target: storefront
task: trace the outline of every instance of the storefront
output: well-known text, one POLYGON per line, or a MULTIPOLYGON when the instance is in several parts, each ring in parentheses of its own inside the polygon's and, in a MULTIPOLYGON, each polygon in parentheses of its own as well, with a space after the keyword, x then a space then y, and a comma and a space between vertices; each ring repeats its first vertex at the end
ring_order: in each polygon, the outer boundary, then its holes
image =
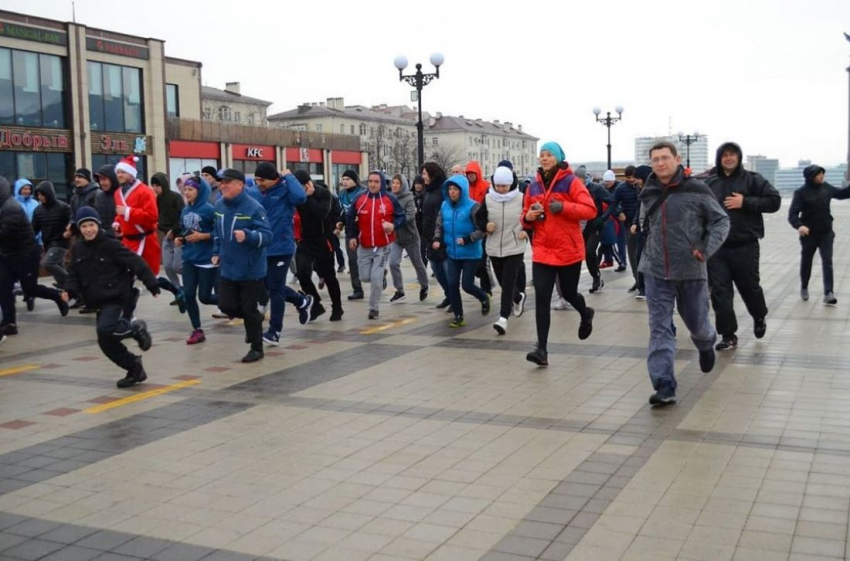
POLYGON ((0 174, 12 184, 18 179, 23 178, 28 179, 35 185, 42 181, 48 180, 52 182, 58 196, 67 201, 72 194, 73 161, 70 145, 70 131, 50 129, 24 129, 16 127, 0 127, 0 174))
POLYGON ((331 185, 334 189, 338 189, 341 184, 342 174, 348 170, 353 170, 358 173, 358 177, 362 177, 361 168, 362 156, 360 152, 350 151, 333 151, 331 154, 331 162, 330 179, 331 185))
POLYGON ((233 168, 242 172, 247 176, 253 176, 257 166, 260 162, 269 162, 276 166, 276 146, 266 145, 238 144, 233 144, 231 150, 232 156, 233 168))
MULTIPOLYGON (((151 138, 144 135, 105 133, 100 134, 92 133, 91 142, 92 164, 92 170, 97 171, 100 167, 110 164, 116 164, 124 158, 131 154, 138 158, 136 165, 139 180, 147 182, 149 178, 147 159, 150 149, 151 138)), ((152 174, 160 170, 152 170, 152 174)))
POLYGON ((172 186, 176 188, 176 179, 186 173, 200 175, 202 169, 207 166, 211 166, 217 169, 221 169, 221 144, 216 142, 201 142, 173 140, 169 142, 169 164, 172 186))
POLYGON ((301 170, 307 171, 314 180, 324 180, 325 176, 324 169, 323 150, 319 149, 305 148, 286 148, 285 153, 286 167, 292 171, 301 170))

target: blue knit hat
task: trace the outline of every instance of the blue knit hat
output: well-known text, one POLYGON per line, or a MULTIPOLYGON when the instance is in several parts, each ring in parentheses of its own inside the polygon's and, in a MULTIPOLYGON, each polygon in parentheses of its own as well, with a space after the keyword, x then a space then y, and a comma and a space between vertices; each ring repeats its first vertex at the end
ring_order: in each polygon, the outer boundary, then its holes
POLYGON ((558 143, 550 141, 542 145, 540 149, 540 154, 544 151, 548 151, 555 157, 558 164, 565 162, 566 158, 564 151, 558 143))
POLYGON ((513 164, 508 160, 502 160, 502 161, 498 163, 497 167, 505 167, 511 170, 513 170, 513 164))
POLYGON ((77 212, 76 217, 76 223, 78 227, 82 225, 83 222, 89 221, 93 221, 100 225, 102 224, 100 215, 96 209, 89 206, 85 206, 80 208, 77 212))

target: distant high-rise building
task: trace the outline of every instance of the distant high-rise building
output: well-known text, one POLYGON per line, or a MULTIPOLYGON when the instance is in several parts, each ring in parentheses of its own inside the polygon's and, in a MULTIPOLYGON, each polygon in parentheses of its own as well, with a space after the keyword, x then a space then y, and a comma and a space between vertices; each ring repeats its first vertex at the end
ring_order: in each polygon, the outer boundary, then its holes
MULTIPOLYGON (((664 135, 658 136, 637 137, 635 140, 635 165, 650 165, 649 152, 650 148, 656 143, 662 141, 667 141, 672 143, 677 146, 677 150, 682 157, 683 166, 687 159, 688 150, 684 143, 679 141, 679 135, 664 135)), ((694 173, 700 173, 710 168, 714 164, 710 164, 708 145, 708 136, 704 135, 700 135, 696 141, 690 145, 690 158, 691 168, 694 173)))
MULTIPOLYGON (((773 185, 780 191, 791 191, 798 188, 804 184, 803 170, 808 166, 812 164, 812 160, 800 160, 796 168, 790 168, 778 169, 776 173, 776 181, 773 185)), ((824 166, 825 174, 825 181, 836 187, 840 187, 846 184, 847 163, 830 167, 824 166)))
POLYGON ((746 156, 746 163, 745 168, 749 170, 760 174, 772 184, 775 185, 777 177, 776 174, 779 168, 779 161, 776 159, 771 159, 761 155, 746 156))

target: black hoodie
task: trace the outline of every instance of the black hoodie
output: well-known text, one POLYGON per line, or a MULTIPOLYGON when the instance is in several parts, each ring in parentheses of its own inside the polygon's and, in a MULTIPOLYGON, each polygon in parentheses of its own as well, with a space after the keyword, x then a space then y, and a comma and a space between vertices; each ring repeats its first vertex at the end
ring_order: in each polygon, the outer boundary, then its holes
POLYGON ((778 212, 781 205, 781 197, 775 188, 760 174, 745 170, 742 163, 743 155, 740 146, 730 141, 719 146, 716 155, 716 174, 709 177, 706 182, 730 218, 730 231, 723 247, 737 247, 757 241, 764 237, 764 222, 761 214, 778 212), (727 177, 721 163, 723 153, 728 150, 736 151, 738 158, 738 167, 727 177), (744 196, 743 208, 732 210, 726 209, 723 203, 728 196, 739 193, 744 196))
POLYGON ((32 227, 22 206, 12 195, 12 188, 5 176, 0 176, 0 255, 7 257, 15 257, 29 254, 38 251, 38 247, 32 227))
POLYGON ((181 195, 171 190, 169 179, 165 174, 160 172, 153 175, 151 185, 155 184, 160 186, 162 191, 157 197, 158 217, 158 229, 164 234, 180 228, 180 216, 185 204, 181 195))
POLYGON ((813 180, 815 176, 825 171, 821 166, 811 165, 803 170, 805 185, 795 190, 789 212, 789 223, 796 229, 802 226, 808 227, 812 236, 831 234, 833 219, 830 210, 831 199, 841 200, 850 198, 850 186, 843 189, 838 189, 827 183, 815 184, 813 180))
MULTIPOLYGON (((422 238, 429 240, 433 239, 435 234, 437 219, 444 200, 442 188, 443 184, 446 180, 446 176, 442 168, 430 161, 423 166, 429 169, 430 183, 425 188, 422 203, 422 238)), ((428 258, 441 260, 446 259, 445 248, 441 245, 440 249, 436 250, 429 246, 427 249, 428 258)))
POLYGON ((45 202, 36 207, 33 216, 32 227, 37 236, 40 232, 42 236, 42 243, 45 249, 56 247, 67 249, 69 245, 69 240, 64 235, 67 225, 70 221, 70 205, 56 198, 54 186, 50 181, 42 181, 35 189, 35 195, 42 194, 45 198, 45 202))
POLYGON ((105 235, 114 237, 115 235, 112 225, 115 221, 116 212, 115 193, 119 187, 119 183, 115 171, 115 166, 110 164, 102 166, 95 175, 95 177, 105 177, 109 179, 110 183, 110 187, 108 191, 99 188, 96 194, 95 201, 95 207, 101 218, 102 223, 101 227, 105 235))

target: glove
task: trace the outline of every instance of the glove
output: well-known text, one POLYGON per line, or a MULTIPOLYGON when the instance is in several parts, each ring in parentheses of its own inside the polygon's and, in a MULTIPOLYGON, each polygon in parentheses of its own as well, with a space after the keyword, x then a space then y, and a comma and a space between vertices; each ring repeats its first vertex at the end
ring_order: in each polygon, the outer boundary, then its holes
POLYGON ((562 201, 561 201, 556 200, 549 203, 549 211, 555 214, 556 214, 560 213, 563 209, 564 206, 562 201))

